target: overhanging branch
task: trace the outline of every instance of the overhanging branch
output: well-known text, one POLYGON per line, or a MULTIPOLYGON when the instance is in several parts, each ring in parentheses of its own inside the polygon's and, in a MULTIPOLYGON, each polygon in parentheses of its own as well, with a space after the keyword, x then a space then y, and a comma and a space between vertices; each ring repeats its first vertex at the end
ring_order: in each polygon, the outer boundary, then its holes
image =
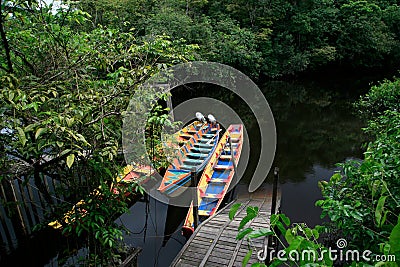
POLYGON ((5 51, 7 64, 9 73, 13 73, 13 68, 10 54, 10 50, 9 45, 3 23, 4 23, 3 17, 1 14, 1 9, 0 12, 0 34, 5 51))

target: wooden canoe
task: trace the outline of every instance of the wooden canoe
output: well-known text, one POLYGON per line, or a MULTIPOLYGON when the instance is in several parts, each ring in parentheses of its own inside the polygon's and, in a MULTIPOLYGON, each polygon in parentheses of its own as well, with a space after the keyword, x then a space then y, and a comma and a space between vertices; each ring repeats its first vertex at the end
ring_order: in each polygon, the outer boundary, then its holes
MULTIPOLYGON (((155 170, 150 166, 137 166, 127 165, 124 169, 122 175, 117 176, 116 180, 115 178, 115 183, 120 186, 129 185, 127 184, 135 183, 139 185, 146 183, 155 172, 155 170)), ((115 194, 119 194, 118 188, 112 183, 110 190, 115 194)), ((131 194, 136 192, 127 192, 126 191, 125 196, 129 196, 131 194)))
POLYGON ((190 138, 198 132, 204 124, 203 122, 199 121, 196 120, 183 128, 174 134, 175 139, 177 140, 180 145, 182 145, 187 142, 190 138))
MULTIPOLYGON (((127 165, 119 175, 115 178, 115 182, 120 185, 123 184, 131 183, 135 182, 139 184, 145 183, 150 177, 150 176, 154 174, 155 170, 149 166, 137 166, 127 165)), ((74 218, 71 219, 76 212, 80 212, 84 215, 87 211, 79 207, 85 203, 84 200, 81 200, 73 206, 71 210, 65 213, 62 220, 63 220, 65 224, 69 224, 75 220, 74 218)), ((49 226, 55 229, 61 229, 62 225, 58 220, 48 223, 49 226)), ((119 194, 117 187, 112 183, 110 190, 112 192, 115 194, 119 194)), ((95 195, 100 194, 98 189, 96 189, 91 193, 95 195)), ((127 196, 134 192, 128 192, 124 194, 127 196)))
POLYGON ((173 197, 180 195, 190 184, 191 172, 194 168, 197 173, 202 171, 208 162, 214 152, 219 140, 220 127, 218 123, 216 124, 207 124, 204 126, 194 135, 180 148, 177 156, 167 170, 158 189, 159 191, 167 194, 173 197))
MULTIPOLYGON (((243 125, 239 124, 234 125, 230 125, 218 144, 217 147, 205 169, 202 175, 197 188, 198 208, 199 217, 204 218, 211 216, 217 211, 221 204, 224 197, 228 190, 235 173, 237 164, 240 158, 243 142, 243 125)), ((182 228, 182 231, 185 236, 189 236, 194 232, 193 221, 193 207, 191 204, 186 219, 182 228)))

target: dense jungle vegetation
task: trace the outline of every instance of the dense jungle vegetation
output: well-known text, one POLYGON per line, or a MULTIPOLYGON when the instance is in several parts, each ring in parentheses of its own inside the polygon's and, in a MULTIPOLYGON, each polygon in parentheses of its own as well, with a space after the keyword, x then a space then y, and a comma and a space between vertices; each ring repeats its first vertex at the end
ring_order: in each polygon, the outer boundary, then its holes
POLYGON ((400 15, 399 7, 397 1, 337 1, 331 0, 283 1, 279 0, 263 1, 224 0, 220 1, 194 0, 142 1, 111 1, 103 0, 95 2, 84 0, 77 5, 91 15, 91 27, 95 27, 99 24, 124 30, 133 29, 138 36, 166 35, 175 40, 183 40, 188 44, 200 45, 197 53, 198 59, 220 62, 237 68, 254 77, 278 77, 325 69, 344 68, 355 71, 377 69, 397 65, 400 51, 399 35, 400 15))
MULTIPOLYGON (((90 249, 90 257, 85 260, 95 264, 117 264, 116 252, 119 248, 123 230, 114 223, 114 216, 127 211, 128 205, 119 196, 109 193, 108 185, 124 165, 121 149, 121 135, 122 115, 136 87, 156 71, 178 63, 196 60, 214 61, 230 65, 257 79, 276 79, 316 72, 332 71, 342 69, 350 72, 395 70, 399 67, 400 49, 400 7, 397 1, 308 0, 304 1, 182 0, 155 1, 151 0, 115 0, 48 2, 30 0, 26 1, 1 1, 0 12, 0 105, 1 121, 0 178, 1 182, 22 177, 31 177, 44 195, 53 212, 48 215, 48 222, 60 218, 78 199, 86 199, 83 209, 87 211, 88 217, 77 213, 74 223, 64 227, 64 232, 71 238, 79 237, 90 249), (57 206, 46 189, 43 180, 44 175, 61 182, 60 192, 69 201, 57 206), (91 194, 100 185, 101 195, 91 194)), ((370 123, 367 130, 373 139, 368 146, 363 163, 350 162, 343 165, 344 172, 334 176, 328 184, 321 184, 325 199, 318 203, 343 235, 351 237, 359 249, 373 247, 384 253, 399 253, 399 217, 400 189, 398 179, 400 172, 399 124, 400 82, 394 79, 375 86, 355 106, 370 123)), ((8 203, 9 208, 19 203, 8 203)))

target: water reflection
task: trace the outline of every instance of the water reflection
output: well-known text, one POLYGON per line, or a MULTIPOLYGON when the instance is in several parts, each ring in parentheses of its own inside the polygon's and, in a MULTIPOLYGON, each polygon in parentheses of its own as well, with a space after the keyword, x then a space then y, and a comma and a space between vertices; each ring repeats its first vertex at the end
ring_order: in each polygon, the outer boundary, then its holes
POLYGON ((168 266, 172 261, 178 252, 183 246, 186 240, 181 234, 181 226, 186 215, 187 209, 179 208, 180 212, 176 209, 154 199, 150 198, 148 202, 139 202, 130 208, 130 212, 121 216, 117 222, 125 226, 130 232, 125 238, 125 242, 136 247, 140 247, 143 249, 138 258, 138 262, 139 266, 168 266))
POLYGON ((301 222, 305 223, 310 227, 312 227, 323 222, 327 221, 327 219, 322 220, 320 217, 321 209, 315 206, 316 201, 321 198, 321 193, 319 188, 317 182, 321 180, 328 180, 338 168, 327 168, 317 164, 316 163, 309 172, 304 173, 304 179, 300 182, 287 182, 281 185, 281 188, 283 197, 281 203, 281 211, 291 218, 291 222, 301 222))
POLYGON ((276 121, 278 138, 276 155, 274 164, 280 168, 280 178, 282 193, 281 210, 295 222, 304 222, 311 226, 322 223, 320 217, 321 209, 315 206, 315 201, 322 197, 317 181, 329 179, 338 168, 336 163, 345 161, 347 157, 361 158, 363 152, 362 145, 366 140, 361 129, 364 125, 355 115, 351 105, 359 96, 351 90, 340 93, 319 87, 314 84, 307 85, 301 84, 276 82, 267 84, 263 89, 274 113, 276 121))
POLYGON ((281 87, 281 83, 271 84, 264 89, 275 116, 278 136, 277 152, 275 159, 275 165, 281 167, 281 181, 301 182, 314 169, 316 164, 328 169, 333 168, 336 162, 341 162, 347 157, 362 157, 362 144, 365 140, 361 129, 364 125, 353 113, 351 104, 356 98, 344 98, 336 92, 294 84, 287 84, 281 91, 275 87, 281 87))

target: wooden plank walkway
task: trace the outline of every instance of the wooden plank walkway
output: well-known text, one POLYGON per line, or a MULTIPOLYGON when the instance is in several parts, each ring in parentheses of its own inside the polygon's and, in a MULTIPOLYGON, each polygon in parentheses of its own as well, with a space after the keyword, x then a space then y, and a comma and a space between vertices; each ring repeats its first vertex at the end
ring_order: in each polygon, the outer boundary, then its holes
MULTIPOLYGON (((244 227, 250 227, 255 230, 261 228, 269 227, 269 219, 271 211, 272 185, 264 185, 255 192, 250 194, 246 192, 239 193, 238 199, 232 202, 202 223, 198 227, 171 264, 171 266, 234 266, 242 266, 242 261, 250 247, 253 251, 249 264, 254 263, 259 261, 257 257, 257 252, 264 249, 264 237, 259 238, 254 240, 250 243, 244 239, 239 241, 235 239, 238 232, 239 223, 246 214, 246 208, 250 206, 255 206, 259 207, 259 215, 244 227), (243 203, 232 222, 229 218, 229 211, 231 206, 236 203, 243 203)), ((281 196, 280 190, 278 188, 276 212, 279 209, 281 196)))

